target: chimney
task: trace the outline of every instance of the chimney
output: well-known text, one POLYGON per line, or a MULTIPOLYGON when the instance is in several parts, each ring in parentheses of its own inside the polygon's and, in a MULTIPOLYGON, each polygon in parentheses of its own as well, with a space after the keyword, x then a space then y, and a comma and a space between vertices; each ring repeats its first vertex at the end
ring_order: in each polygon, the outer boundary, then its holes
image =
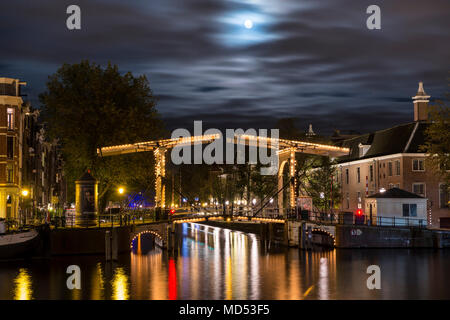
POLYGON ((428 119, 428 104, 430 96, 426 95, 426 94, 423 87, 423 82, 419 82, 419 85, 418 90, 416 96, 412 97, 412 98, 414 105, 414 121, 427 121, 428 119))

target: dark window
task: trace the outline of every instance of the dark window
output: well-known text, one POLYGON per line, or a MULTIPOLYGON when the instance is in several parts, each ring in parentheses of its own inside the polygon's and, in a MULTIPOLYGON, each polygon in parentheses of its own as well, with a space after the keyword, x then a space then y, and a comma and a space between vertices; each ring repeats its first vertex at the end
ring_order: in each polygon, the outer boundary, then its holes
POLYGON ((403 204, 403 216, 406 217, 417 217, 417 204, 403 204))
POLYGON ((360 169, 358 166, 357 171, 357 182, 360 183, 360 169))
POLYGON ((403 206, 403 216, 405 217, 409 216, 409 204, 405 204, 401 205, 403 206))
POLYGON ((413 193, 417 194, 421 196, 425 197, 425 184, 423 183, 414 183, 413 186, 413 193))
POLYGON ((391 176, 393 175, 393 171, 392 162, 389 162, 388 165, 388 175, 391 176))
POLYGON ((349 184, 349 169, 346 169, 346 184, 349 184))
POLYGON ((372 183, 373 179, 373 173, 374 175, 373 169, 373 165, 370 165, 370 170, 369 171, 370 175, 369 173, 370 177, 370 180, 372 183))
POLYGON ((12 164, 8 164, 7 169, 7 183, 10 183, 14 182, 14 177, 13 172, 14 174, 13 166, 12 164))
POLYGON ((401 161, 397 160, 395 162, 396 175, 400 175, 401 171, 400 173, 400 162, 401 161))
POLYGON ((450 192, 449 192, 446 184, 440 184, 439 187, 439 194, 440 208, 449 208, 450 192))
POLYGON ((424 171, 424 160, 422 159, 413 159, 413 171, 424 171))
POLYGON ((12 137, 7 137, 7 158, 9 159, 13 159, 14 157, 14 138, 12 137))

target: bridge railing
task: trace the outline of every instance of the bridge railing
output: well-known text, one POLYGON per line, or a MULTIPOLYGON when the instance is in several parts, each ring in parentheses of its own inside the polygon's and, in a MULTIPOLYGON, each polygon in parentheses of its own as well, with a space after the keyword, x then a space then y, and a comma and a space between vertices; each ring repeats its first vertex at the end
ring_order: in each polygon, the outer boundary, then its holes
POLYGON ((28 225, 31 226, 41 225, 47 223, 56 228, 96 228, 126 226, 126 225, 141 224, 168 220, 168 213, 163 211, 159 211, 151 209, 147 209, 145 210, 125 210, 119 213, 103 214, 97 216, 96 221, 92 221, 86 225, 78 225, 75 219, 75 216, 69 216, 53 217, 48 221, 37 221, 28 225))
POLYGON ((331 213, 313 212, 307 212, 298 216, 298 220, 302 220, 316 222, 331 224, 356 225, 381 226, 396 227, 414 227, 425 228, 427 227, 427 223, 425 219, 405 217, 390 217, 376 216, 371 220, 367 215, 357 215, 352 212, 331 213))

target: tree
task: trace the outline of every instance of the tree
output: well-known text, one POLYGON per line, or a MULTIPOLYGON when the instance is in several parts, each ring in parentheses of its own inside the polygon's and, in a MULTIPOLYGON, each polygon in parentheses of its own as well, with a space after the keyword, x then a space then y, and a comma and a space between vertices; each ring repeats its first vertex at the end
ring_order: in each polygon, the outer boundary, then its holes
POLYGON ((443 178, 448 188, 450 187, 450 108, 442 101, 437 101, 436 105, 430 107, 430 117, 431 123, 425 131, 425 144, 420 147, 420 150, 427 153, 426 166, 439 176, 443 178))
POLYGON ((261 205, 263 205, 262 201, 264 198, 276 193, 277 191, 277 175, 261 175, 261 165, 257 164, 251 172, 251 189, 252 193, 258 197, 261 205))
POLYGON ((46 91, 39 96, 42 107, 42 116, 50 139, 59 139, 65 163, 65 172, 71 199, 73 201, 73 192, 74 180, 80 177, 85 170, 90 169, 92 173, 99 181, 100 208, 104 207, 106 202, 115 192, 115 185, 126 184, 128 188, 143 188, 154 184, 154 158, 147 153, 142 153, 104 158, 97 156, 97 148, 111 145, 131 143, 159 138, 163 135, 163 126, 156 109, 156 101, 145 76, 135 77, 129 72, 122 75, 116 65, 109 64, 104 68, 87 60, 77 64, 65 64, 48 78, 46 91))
POLYGON ((325 211, 331 207, 336 209, 339 205, 341 197, 340 190, 340 185, 338 184, 336 179, 337 171, 333 161, 331 161, 329 157, 321 157, 303 156, 298 161, 300 165, 297 175, 299 194, 305 194, 311 197, 313 201, 313 205, 317 208, 325 211))

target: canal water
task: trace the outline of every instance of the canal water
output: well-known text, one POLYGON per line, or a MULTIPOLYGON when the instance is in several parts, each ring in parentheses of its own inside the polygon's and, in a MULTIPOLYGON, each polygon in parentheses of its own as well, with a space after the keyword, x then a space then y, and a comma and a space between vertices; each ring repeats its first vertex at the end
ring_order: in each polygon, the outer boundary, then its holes
POLYGON ((169 257, 167 252, 153 246, 152 237, 147 234, 136 238, 132 244, 132 253, 121 255, 118 262, 106 263, 103 256, 74 256, 16 262, 0 262, 0 299, 293 299, 450 299, 450 250, 438 250, 376 249, 365 250, 345 249, 306 251, 277 247, 268 247, 260 242, 255 235, 196 224, 183 224, 179 252, 173 257, 169 257), (65 271, 69 265, 78 265, 81 270, 81 289, 68 290, 66 283, 68 276, 65 271), (379 265, 381 273, 381 289, 368 290, 367 285, 367 268, 371 265, 379 265))

